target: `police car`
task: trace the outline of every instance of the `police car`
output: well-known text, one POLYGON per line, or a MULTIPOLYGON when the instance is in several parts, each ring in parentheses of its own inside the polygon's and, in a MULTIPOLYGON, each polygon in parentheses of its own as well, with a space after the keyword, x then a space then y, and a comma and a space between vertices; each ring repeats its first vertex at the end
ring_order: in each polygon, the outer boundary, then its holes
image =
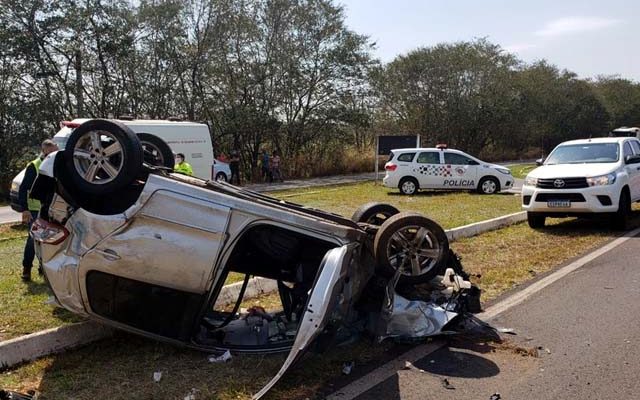
POLYGON ((409 195, 415 194, 421 189, 471 190, 475 190, 482 194, 492 194, 509 189, 513 186, 514 180, 510 170, 503 166, 487 163, 458 150, 448 149, 446 145, 439 145, 434 148, 415 148, 395 149, 391 151, 389 160, 385 165, 386 174, 383 180, 384 186, 399 189, 402 194, 409 195))

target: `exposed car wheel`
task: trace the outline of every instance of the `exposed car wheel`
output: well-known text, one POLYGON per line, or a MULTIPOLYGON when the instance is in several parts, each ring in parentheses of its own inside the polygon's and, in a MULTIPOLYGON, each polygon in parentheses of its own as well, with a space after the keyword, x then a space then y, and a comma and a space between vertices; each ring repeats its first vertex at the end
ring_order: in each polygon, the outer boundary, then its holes
POLYGON ((400 211, 395 207, 388 204, 375 202, 371 202, 361 206, 356 210, 351 218, 352 221, 376 225, 381 225, 390 217, 399 213, 400 211))
POLYGON ((142 147, 144 162, 151 165, 169 168, 173 169, 175 163, 173 153, 170 147, 160 138, 154 135, 146 133, 138 133, 137 135, 140 141, 142 147))
POLYGON ((619 230, 626 230, 629 216, 631 213, 631 203, 629 191, 624 188, 621 194, 618 207, 618 211, 614 215, 612 219, 612 225, 614 229, 619 230))
POLYGON ((544 227, 546 218, 545 216, 537 213, 527 212, 527 217, 528 225, 533 229, 539 229, 544 227))
POLYGON ((402 269, 400 280, 405 283, 421 283, 429 281, 438 274, 443 272, 449 252, 449 243, 444 230, 435 222, 419 214, 403 212, 395 215, 387 219, 381 226, 374 239, 374 250, 377 266, 384 275, 392 276, 398 268, 402 269))
POLYGON ((399 189, 402 194, 407 195, 411 195, 415 194, 419 190, 419 186, 418 182, 415 178, 409 177, 405 177, 400 180, 399 185, 399 189))
POLYGON ((477 190, 479 194, 494 194, 500 191, 500 184, 498 180, 494 177, 483 177, 479 182, 477 190))
POLYGON ((142 166, 142 147, 136 134, 123 124, 113 121, 96 119, 85 122, 71 133, 64 152, 65 160, 65 167, 72 182, 81 192, 100 195, 112 193, 128 185, 138 176, 142 166))
POLYGON ((218 182, 228 182, 228 180, 227 175, 223 172, 218 172, 215 177, 215 180, 218 182))

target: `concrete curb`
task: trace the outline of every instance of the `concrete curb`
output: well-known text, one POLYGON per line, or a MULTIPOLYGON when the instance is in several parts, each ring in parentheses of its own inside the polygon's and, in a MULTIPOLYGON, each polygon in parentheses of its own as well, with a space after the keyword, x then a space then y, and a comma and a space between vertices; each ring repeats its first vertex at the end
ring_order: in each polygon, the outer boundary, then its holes
MULTIPOLYGON (((105 325, 90 321, 45 330, 5 341, 0 342, 0 369, 6 368, 41 357, 77 347, 112 335, 113 329, 105 325)), ((526 211, 516 213, 448 230, 446 232, 450 241, 474 236, 486 232, 521 222, 526 220, 526 211)), ((264 278, 257 277, 250 279, 246 290, 245 297, 250 298, 277 290, 277 285, 275 281, 264 278)), ((240 291, 243 282, 238 282, 223 287, 216 304, 226 304, 234 302, 240 291)))
POLYGON ((523 211, 487 220, 448 230, 445 231, 450 241, 454 241, 458 239, 471 237, 483 233, 519 223, 527 220, 527 214, 523 211))
POLYGON ((90 321, 87 321, 41 331, 0 342, 0 369, 7 368, 21 363, 76 347, 101 339, 111 336, 113 332, 112 328, 105 325, 90 321))

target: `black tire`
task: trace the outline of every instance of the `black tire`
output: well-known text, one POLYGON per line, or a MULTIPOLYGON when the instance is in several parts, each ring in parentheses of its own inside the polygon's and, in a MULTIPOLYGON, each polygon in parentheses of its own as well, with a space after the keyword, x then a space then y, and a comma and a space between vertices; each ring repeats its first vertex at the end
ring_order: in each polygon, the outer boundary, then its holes
POLYGON ((151 165, 174 169, 175 162, 172 150, 166 142, 160 138, 154 135, 146 133, 138 133, 137 135, 140 141, 142 147, 144 162, 151 165))
POLYGON ((412 284, 429 282, 437 275, 443 273, 446 266, 449 253, 449 243, 445 232, 441 226, 431 219, 416 213, 404 212, 395 215, 386 220, 379 229, 374 240, 374 251, 377 267, 382 274, 388 277, 395 275, 398 261, 402 267, 407 261, 411 264, 411 273, 402 272, 399 282, 412 284), (421 261, 418 251, 432 252, 432 256, 422 255, 425 261, 421 261), (400 261, 398 252, 408 253, 409 257, 405 256, 400 261), (422 228, 427 230, 420 234, 422 228))
POLYGON ((388 218, 401 212, 395 207, 388 204, 376 202, 372 202, 360 206, 354 213, 351 218, 351 220, 357 223, 366 223, 379 226, 383 224, 388 218))
POLYGON ((527 221, 530 228, 535 229, 539 229, 544 227, 546 218, 545 216, 540 214, 531 212, 527 212, 527 221))
POLYGON ((142 166, 142 147, 136 134, 127 127, 119 122, 108 120, 94 119, 83 123, 71 133, 64 152, 66 172, 74 186, 81 192, 98 195, 103 195, 113 193, 132 183, 140 173, 142 166))
POLYGON ((228 182, 228 178, 226 174, 223 172, 218 172, 215 177, 215 180, 218 182, 228 182))
POLYGON ((477 192, 480 194, 497 194, 500 190, 500 183, 498 179, 494 177, 488 176, 483 178, 478 182, 477 192))
POLYGON ((406 195, 411 195, 416 194, 419 190, 419 183, 415 178, 411 177, 403 177, 400 181, 398 187, 401 194, 406 195))
POLYGON ((626 230, 628 227, 628 220, 631 213, 631 203, 629 191, 625 188, 621 193, 619 201, 618 211, 614 213, 612 220, 612 227, 617 230, 626 230))

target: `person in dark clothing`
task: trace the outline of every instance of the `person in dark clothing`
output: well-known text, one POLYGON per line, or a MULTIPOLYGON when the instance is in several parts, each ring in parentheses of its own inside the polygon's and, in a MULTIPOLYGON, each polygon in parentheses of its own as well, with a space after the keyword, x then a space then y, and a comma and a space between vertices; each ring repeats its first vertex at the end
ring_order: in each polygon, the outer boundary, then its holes
POLYGON ((266 149, 263 149, 261 154, 260 157, 261 164, 262 176, 264 182, 272 182, 272 177, 270 167, 270 158, 268 153, 266 149))
POLYGON ((240 170, 240 160, 239 153, 235 150, 233 150, 230 155, 230 161, 229 165, 231 173, 230 182, 232 184, 239 186, 241 185, 240 170))
MULTIPOLYGON (((40 202, 30 197, 31 188, 38 174, 40 164, 47 155, 58 150, 56 143, 51 140, 45 140, 41 146, 42 153, 38 157, 27 164, 24 177, 20 185, 18 201, 22 210, 22 222, 28 225, 30 231, 32 222, 37 216, 40 209, 40 202)), ((35 251, 32 237, 29 235, 26 240, 23 257, 22 266, 23 264, 22 281, 31 281, 31 271, 35 255, 35 251)), ((42 273, 40 267, 38 272, 42 273)))

